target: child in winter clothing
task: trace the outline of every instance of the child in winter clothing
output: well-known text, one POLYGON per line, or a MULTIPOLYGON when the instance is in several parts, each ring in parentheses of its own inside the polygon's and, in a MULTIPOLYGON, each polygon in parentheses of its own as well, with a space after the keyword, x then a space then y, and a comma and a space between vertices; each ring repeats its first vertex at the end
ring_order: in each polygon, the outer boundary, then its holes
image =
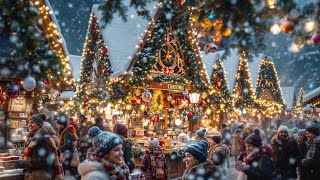
POLYGON ((141 166, 141 170, 144 172, 145 178, 147 180, 151 179, 156 180, 164 180, 169 179, 168 174, 165 156, 159 144, 159 140, 155 138, 151 138, 149 141, 149 146, 143 158, 141 166))
POLYGON ((186 169, 183 175, 182 180, 187 180, 199 178, 204 179, 220 179, 221 177, 221 172, 219 168, 212 163, 206 161, 208 157, 208 152, 207 154, 209 144, 205 140, 189 145, 187 149, 185 151, 185 155, 186 169))
POLYGON ((89 150, 88 158, 78 166, 78 171, 81 176, 81 180, 104 180, 108 179, 115 180, 129 180, 129 176, 130 172, 128 166, 124 163, 123 158, 122 146, 123 142, 120 137, 115 134, 105 131, 101 131, 98 127, 94 126, 89 129, 88 133, 92 140, 92 149, 89 150))

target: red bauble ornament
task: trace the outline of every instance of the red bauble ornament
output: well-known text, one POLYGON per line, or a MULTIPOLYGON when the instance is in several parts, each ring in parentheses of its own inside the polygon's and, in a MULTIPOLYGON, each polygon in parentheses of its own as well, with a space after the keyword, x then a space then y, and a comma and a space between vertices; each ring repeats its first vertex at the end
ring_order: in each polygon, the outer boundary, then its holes
POLYGON ((287 19, 283 20, 283 21, 281 25, 281 28, 282 32, 286 33, 290 33, 294 30, 294 26, 293 22, 287 19))
POLYGON ((188 118, 191 118, 192 117, 192 113, 190 112, 188 112, 187 115, 188 118))
POLYGON ((213 40, 216 44, 220 44, 221 43, 223 39, 221 34, 215 34, 213 38, 213 40))
POLYGON ((86 103, 90 101, 91 99, 92 98, 87 98, 82 101, 85 103, 86 103))
POLYGON ((214 82, 214 87, 216 90, 220 90, 221 88, 221 78, 219 77, 215 77, 214 82))
POLYGON ((320 46, 320 33, 319 32, 315 32, 311 39, 312 44, 317 45, 315 46, 320 46))
POLYGON ((45 81, 44 79, 44 83, 47 85, 50 85, 51 81, 52 80, 47 79, 45 81))
POLYGON ((7 90, 6 93, 9 98, 14 99, 18 97, 20 92, 20 90, 19 86, 15 85, 16 84, 11 84, 7 90))
POLYGON ((102 48, 102 54, 101 52, 102 56, 103 56, 108 53, 108 49, 105 47, 102 48))
POLYGON ((205 55, 206 54, 207 54, 211 52, 212 53, 214 53, 218 48, 219 47, 214 44, 206 44, 204 48, 205 55))
POLYGON ((19 86, 22 85, 23 78, 22 80, 22 78, 18 78, 15 80, 15 84, 19 86))
POLYGON ((199 99, 198 104, 198 106, 201 106, 205 103, 200 99, 199 99))

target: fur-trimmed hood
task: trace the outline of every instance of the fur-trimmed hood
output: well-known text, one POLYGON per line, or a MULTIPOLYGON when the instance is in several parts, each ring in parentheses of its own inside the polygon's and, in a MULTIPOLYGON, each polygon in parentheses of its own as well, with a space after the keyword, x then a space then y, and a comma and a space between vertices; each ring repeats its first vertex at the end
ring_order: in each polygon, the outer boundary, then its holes
MULTIPOLYGON (((281 144, 281 141, 278 137, 278 133, 274 135, 271 140, 271 144, 281 144)), ((290 133, 288 133, 288 139, 287 137, 286 141, 294 141, 294 138, 292 134, 290 133)))
POLYGON ((216 179, 220 179, 222 175, 222 173, 219 167, 212 164, 213 163, 207 162, 205 162, 198 165, 185 170, 184 174, 183 175, 183 180, 187 180, 191 177, 197 177, 205 179, 211 178, 216 179))
POLYGON ((81 177, 82 180, 103 180, 110 179, 110 177, 105 170, 105 169, 102 163, 95 161, 85 160, 85 161, 79 164, 78 168, 78 172, 81 177))

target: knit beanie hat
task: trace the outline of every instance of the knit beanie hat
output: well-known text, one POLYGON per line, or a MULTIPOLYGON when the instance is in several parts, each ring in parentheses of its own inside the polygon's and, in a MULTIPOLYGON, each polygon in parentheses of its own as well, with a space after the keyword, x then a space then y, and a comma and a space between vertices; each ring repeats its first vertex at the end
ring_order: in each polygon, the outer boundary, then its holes
POLYGON ((306 131, 310 132, 315 135, 318 136, 319 134, 319 130, 320 132, 318 124, 314 123, 311 123, 313 124, 308 125, 306 129, 306 131))
POLYGON ((148 142, 149 143, 149 147, 159 147, 159 142, 157 138, 150 138, 148 142))
POLYGON ((260 135, 260 130, 258 129, 254 129, 253 133, 247 137, 245 138, 244 142, 252 145, 256 147, 260 147, 262 144, 262 139, 260 135))
POLYGON ((196 131, 196 133, 199 137, 200 138, 204 138, 206 130, 207 129, 203 129, 196 131))
POLYGON ((296 127, 295 126, 292 130, 292 133, 295 134, 299 132, 299 129, 296 127))
POLYGON ((103 157, 115 147, 120 144, 123 144, 123 142, 120 137, 113 133, 112 133, 105 131, 101 131, 98 127, 94 126, 89 129, 88 134, 92 139, 92 144, 94 152, 95 153, 97 157, 103 157))
POLYGON ((217 143, 218 145, 221 141, 221 136, 219 135, 214 135, 214 137, 213 135, 211 139, 217 143))
POLYGON ((279 125, 281 126, 278 128, 277 134, 281 131, 286 131, 289 135, 289 130, 287 126, 283 125, 279 125))
POLYGON ((128 129, 126 126, 126 125, 118 123, 116 124, 115 125, 113 131, 115 133, 121 135, 125 137, 127 137, 128 129))
POLYGON ((68 117, 65 115, 64 115, 57 117, 58 121, 57 119, 57 124, 60 124, 66 126, 68 125, 68 117))
POLYGON ((306 136, 306 130, 305 129, 301 129, 298 133, 298 135, 306 136))
POLYGON ((38 115, 34 115, 30 117, 33 121, 37 123, 40 127, 42 127, 44 122, 46 118, 46 115, 42 114, 36 114, 38 115))
POLYGON ((209 146, 207 141, 201 140, 203 141, 198 142, 194 144, 189 145, 186 149, 185 152, 187 152, 194 156, 194 158, 198 160, 201 163, 206 161, 208 155, 207 151, 209 146))

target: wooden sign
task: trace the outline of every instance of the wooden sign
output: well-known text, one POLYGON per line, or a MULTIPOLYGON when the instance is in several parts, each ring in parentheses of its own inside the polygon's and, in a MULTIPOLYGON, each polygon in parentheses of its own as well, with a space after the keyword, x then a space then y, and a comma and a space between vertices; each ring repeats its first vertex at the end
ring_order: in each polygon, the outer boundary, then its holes
POLYGON ((172 90, 183 91, 185 89, 184 85, 176 84, 175 84, 159 83, 153 82, 150 87, 150 89, 155 89, 168 90, 172 90))
POLYGON ((27 103, 27 99, 23 96, 18 96, 18 97, 14 99, 10 99, 9 107, 9 111, 26 111, 27 103))

